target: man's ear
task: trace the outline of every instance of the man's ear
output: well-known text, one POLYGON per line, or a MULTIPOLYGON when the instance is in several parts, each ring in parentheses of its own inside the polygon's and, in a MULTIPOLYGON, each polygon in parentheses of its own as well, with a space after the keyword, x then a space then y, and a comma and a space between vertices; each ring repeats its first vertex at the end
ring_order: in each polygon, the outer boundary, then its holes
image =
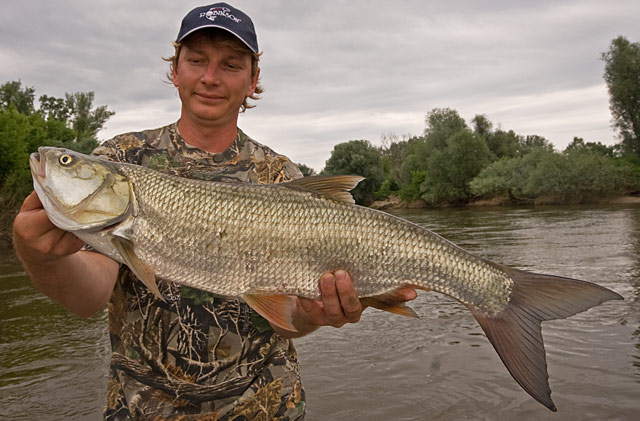
POLYGON ((177 73, 177 69, 174 67, 176 66, 171 66, 172 68, 172 80, 175 87, 178 88, 179 86, 178 87, 177 73))
POLYGON ((246 94, 246 97, 249 97, 254 94, 259 80, 260 72, 260 67, 257 67, 256 73, 254 77, 252 77, 251 85, 250 86, 246 94))

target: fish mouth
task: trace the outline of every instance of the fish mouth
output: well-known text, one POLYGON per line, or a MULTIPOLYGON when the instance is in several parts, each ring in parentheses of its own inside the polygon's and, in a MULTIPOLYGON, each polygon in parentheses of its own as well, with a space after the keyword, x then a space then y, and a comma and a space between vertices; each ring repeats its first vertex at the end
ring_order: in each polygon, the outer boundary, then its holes
POLYGON ((41 156, 40 152, 35 152, 30 155, 29 160, 30 167, 33 174, 37 176, 40 179, 44 179, 46 176, 46 160, 41 156))

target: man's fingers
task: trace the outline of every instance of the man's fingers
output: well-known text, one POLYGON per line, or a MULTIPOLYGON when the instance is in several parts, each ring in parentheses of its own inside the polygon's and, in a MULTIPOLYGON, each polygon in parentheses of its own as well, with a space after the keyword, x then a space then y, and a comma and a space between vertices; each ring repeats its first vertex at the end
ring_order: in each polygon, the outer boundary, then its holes
POLYGON ((63 231, 59 240, 56 244, 54 248, 53 253, 59 256, 62 256, 72 254, 78 251, 83 247, 85 243, 79 238, 75 235, 69 232, 63 231))
POLYGON ((335 280, 336 288, 341 305, 342 310, 345 317, 349 322, 354 323, 359 321, 363 309, 358 296, 357 292, 354 287, 348 274, 342 270, 335 271, 335 280))
POLYGON ((344 315, 336 287, 336 281, 335 276, 331 273, 326 273, 322 275, 320 282, 320 289, 325 312, 329 325, 336 327, 340 327, 345 324, 344 315))

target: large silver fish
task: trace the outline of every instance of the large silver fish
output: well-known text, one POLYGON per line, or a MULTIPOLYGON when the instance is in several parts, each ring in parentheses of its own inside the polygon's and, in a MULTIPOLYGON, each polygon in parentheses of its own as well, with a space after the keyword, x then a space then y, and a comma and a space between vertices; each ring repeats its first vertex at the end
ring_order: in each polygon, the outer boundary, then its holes
POLYGON ((613 291, 582 281, 521 271, 474 256, 432 232, 398 217, 355 205, 349 192, 362 177, 310 177, 283 184, 263 185, 219 183, 180 178, 135 165, 112 162, 62 149, 43 147, 29 158, 35 189, 52 222, 62 229, 72 232, 99 251, 128 266, 155 294, 160 295, 155 279, 162 278, 224 296, 240 296, 253 308, 271 322, 286 329, 296 330, 291 321, 292 301, 287 296, 319 298, 318 280, 323 272, 344 269, 350 273, 357 290, 366 304, 408 316, 416 316, 409 307, 389 305, 386 293, 405 286, 440 292, 458 300, 470 309, 513 377, 531 396, 553 411, 557 410, 551 399, 541 328, 541 321, 568 317, 605 301, 623 298, 613 291))

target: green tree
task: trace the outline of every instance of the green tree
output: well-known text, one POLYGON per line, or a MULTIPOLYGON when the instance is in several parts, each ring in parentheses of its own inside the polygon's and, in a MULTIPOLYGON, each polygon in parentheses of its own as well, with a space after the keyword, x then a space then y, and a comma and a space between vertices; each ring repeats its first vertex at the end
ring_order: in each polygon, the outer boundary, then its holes
POLYGON ((612 158, 617 156, 618 152, 616 146, 609 146, 605 145, 600 142, 585 142, 583 138, 578 137, 574 137, 573 141, 568 145, 563 152, 565 154, 574 152, 575 151, 588 150, 601 155, 607 156, 612 158))
POLYGON ((0 86, 0 108, 7 108, 11 106, 15 107, 17 111, 23 114, 28 115, 34 112, 34 107, 35 89, 32 87, 28 87, 22 88, 21 81, 11 81, 13 82, 8 82, 0 86))
POLYGON ((423 136, 410 138, 404 149, 404 155, 398 168, 396 184, 400 187, 400 196, 406 200, 420 199, 424 193, 423 188, 425 179, 428 178, 429 168, 430 157, 435 155, 441 156, 440 151, 447 149, 449 138, 462 131, 469 131, 468 127, 457 111, 449 108, 434 108, 425 115, 425 128, 423 136))
POLYGON ((483 138, 476 135, 469 130, 461 130, 448 137, 446 147, 433 152, 427 159, 427 169, 424 181, 421 186, 422 198, 432 205, 440 205, 444 203, 458 204, 468 201, 472 195, 469 184, 489 162, 490 152, 483 138))
POLYGON ((94 92, 78 92, 71 94, 66 93, 64 98, 57 98, 42 94, 39 98, 39 108, 34 108, 35 89, 31 87, 23 88, 20 81, 10 81, 0 86, 0 108, 6 108, 13 106, 19 112, 26 115, 38 113, 46 120, 53 120, 62 122, 76 134, 72 144, 68 144, 64 146, 84 153, 90 153, 98 144, 97 133, 101 130, 108 119, 116 113, 103 106, 93 107, 94 92))
POLYGON ((476 115, 472 121, 473 125, 473 132, 484 139, 491 153, 491 161, 507 157, 523 156, 535 149, 541 149, 551 151, 553 150, 553 146, 548 140, 541 136, 535 135, 522 136, 517 134, 512 130, 506 131, 499 128, 493 132, 492 128, 492 124, 485 115, 476 115))
MULTIPOLYGON (((394 176, 396 182, 401 188, 401 190, 415 179, 413 175, 414 172, 422 172, 426 171, 426 156, 428 156, 427 147, 427 142, 425 136, 410 138, 398 158, 397 164, 398 164, 397 172, 391 172, 394 176)), ((421 196, 419 194, 414 197, 407 196, 403 198, 410 200, 413 199, 417 199, 421 196)))
POLYGON ((65 124, 69 120, 71 112, 66 103, 64 99, 60 98, 52 97, 45 95, 41 95, 39 99, 40 106, 39 109, 40 113, 44 116, 45 119, 51 119, 65 122, 65 124))
POLYGON ((97 136, 98 131, 102 128, 108 119, 116 113, 107 109, 107 106, 100 106, 93 108, 94 92, 79 92, 71 94, 65 94, 65 104, 69 112, 69 124, 76 133, 76 140, 79 145, 84 147, 83 149, 91 148, 92 149, 96 146, 97 136))
POLYGON ((640 155, 640 43, 632 43, 622 36, 613 39, 607 52, 602 53, 601 58, 605 62, 604 79, 607 85, 610 97, 610 107, 613 119, 613 126, 619 132, 624 150, 628 152, 640 155))
POLYGON ((412 137, 405 136, 402 140, 398 140, 395 136, 387 136, 382 140, 382 145, 379 150, 383 158, 383 166, 388 187, 392 190, 397 190, 399 186, 408 183, 411 178, 410 169, 407 172, 407 160, 409 156, 413 154, 414 145, 418 142, 424 141, 424 138, 412 136, 412 137))
POLYGON ((366 205, 371 204, 374 198, 374 194, 380 187, 384 180, 383 162, 381 153, 366 140, 354 140, 342 143, 335 146, 321 173, 324 175, 359 175, 366 178, 351 192, 357 204, 366 205))
POLYGON ((473 126, 473 130, 476 135, 482 136, 486 136, 492 133, 492 129, 493 125, 485 114, 477 115, 472 119, 473 126))
POLYGON ((512 130, 507 131, 501 130, 497 130, 485 136, 486 143, 492 155, 492 160, 508 157, 518 156, 521 152, 523 139, 512 130))
POLYGON ((18 112, 16 108, 12 106, 0 110, 0 156, 4 157, 0 161, 0 220, 17 207, 22 200, 29 192, 32 184, 28 161, 30 153, 35 152, 39 146, 49 145, 54 146, 65 146, 71 144, 74 139, 74 131, 66 127, 65 123, 55 120, 44 120, 40 114, 34 113, 28 115, 18 112))
POLYGON ((460 116, 457 111, 449 108, 435 108, 429 112, 425 118, 426 125, 424 134, 427 142, 428 147, 425 152, 429 153, 435 150, 447 148, 447 139, 451 136, 463 130, 469 129, 464 120, 460 116))
POLYGON ((65 99, 43 95, 39 98, 40 106, 38 110, 47 120, 52 119, 65 122, 66 125, 74 130, 75 134, 75 142, 74 149, 84 153, 90 153, 98 144, 97 134, 109 118, 115 114, 113 111, 108 110, 106 106, 93 107, 94 92, 77 92, 72 94, 65 94, 65 99))
POLYGON ((535 150, 540 150, 549 152, 553 152, 554 149, 552 144, 545 138, 541 136, 537 135, 528 135, 524 137, 520 137, 519 148, 519 155, 522 156, 527 154, 535 150))
POLYGON ((299 168, 302 173, 304 177, 312 176, 316 174, 316 171, 312 168, 307 166, 307 165, 300 163, 296 163, 297 167, 299 168))

